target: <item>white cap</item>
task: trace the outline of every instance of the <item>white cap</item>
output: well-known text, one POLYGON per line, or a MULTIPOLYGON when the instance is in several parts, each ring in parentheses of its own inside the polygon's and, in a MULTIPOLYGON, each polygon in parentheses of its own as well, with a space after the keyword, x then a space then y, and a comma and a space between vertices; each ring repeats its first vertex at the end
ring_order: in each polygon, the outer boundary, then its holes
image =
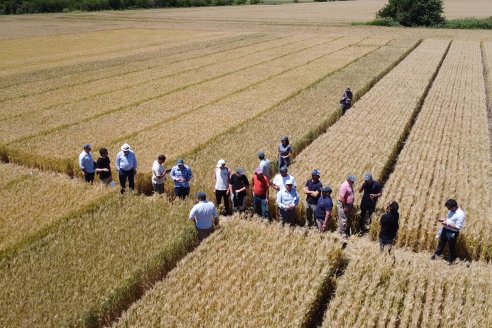
POLYGON ((222 159, 220 159, 217 163, 217 167, 219 168, 223 165, 226 164, 226 161, 222 159))
POLYGON ((130 146, 126 143, 122 145, 121 149, 122 151, 126 151, 130 150, 130 146))
POLYGON ((285 183, 285 185, 293 185, 293 180, 292 179, 288 179, 285 183))

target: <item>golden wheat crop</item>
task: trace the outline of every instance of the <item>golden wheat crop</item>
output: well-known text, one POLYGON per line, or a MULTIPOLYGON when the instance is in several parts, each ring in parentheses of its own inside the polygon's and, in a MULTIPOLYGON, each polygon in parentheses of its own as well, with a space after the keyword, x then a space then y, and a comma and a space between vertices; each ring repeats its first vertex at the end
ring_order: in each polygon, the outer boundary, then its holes
POLYGON ((388 182, 381 204, 393 200, 399 201, 401 211, 401 227, 397 244, 407 245, 415 249, 432 249, 437 245, 435 236, 438 226, 435 219, 446 215, 443 203, 450 198, 455 198, 468 215, 466 223, 461 235, 462 240, 459 246, 462 256, 491 260, 492 256, 492 242, 489 224, 492 219, 492 195, 490 187, 492 180, 492 170, 484 78, 481 51, 479 42, 454 41, 427 97, 422 109, 399 157, 395 169, 388 182))
POLYGON ((235 327, 239 326, 260 327, 301 327, 308 323, 319 305, 320 296, 329 290, 332 278, 342 259, 339 241, 331 237, 314 232, 308 232, 235 219, 231 219, 192 253, 181 261, 165 280, 156 284, 152 290, 130 308, 121 318, 116 327, 153 327, 157 326, 174 327, 235 327))
POLYGON ((450 41, 438 40, 425 40, 398 65, 382 79, 366 94, 334 125, 299 154, 296 158, 291 171, 294 176, 306 176, 306 173, 315 168, 321 171, 321 181, 331 186, 336 190, 350 172, 360 178, 369 170, 377 180, 383 175, 398 146, 418 108, 418 105, 438 68, 450 41))
POLYGON ((321 327, 430 327, 490 327, 492 323, 492 267, 488 264, 477 262, 448 265, 442 261, 430 261, 430 253, 418 254, 403 250, 392 251, 392 254, 381 254, 375 243, 360 240, 350 242, 348 249, 349 259, 348 266, 343 275, 338 281, 334 297, 330 302, 321 327))
POLYGON ((15 248, 20 243, 26 243, 50 226, 70 217, 80 211, 92 206, 112 190, 99 186, 90 186, 81 181, 71 179, 65 175, 24 168, 11 164, 0 164, 0 255, 9 249, 15 248))
POLYGON ((128 195, 113 197, 96 209, 75 218, 60 226, 49 235, 21 251, 13 258, 0 260, 0 327, 39 327, 98 326, 110 320, 136 298, 156 280, 160 278, 194 245, 196 238, 195 228, 185 218, 190 206, 186 203, 176 203, 172 205, 161 198, 146 198, 128 195))

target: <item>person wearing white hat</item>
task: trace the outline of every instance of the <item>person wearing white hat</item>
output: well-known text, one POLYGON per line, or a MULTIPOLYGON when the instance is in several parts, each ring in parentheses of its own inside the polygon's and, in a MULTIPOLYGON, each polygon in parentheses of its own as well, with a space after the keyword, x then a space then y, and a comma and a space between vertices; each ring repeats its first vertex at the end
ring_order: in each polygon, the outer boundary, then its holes
POLYGON ((84 144, 83 146, 83 150, 79 156, 79 166, 84 176, 84 180, 87 182, 92 184, 94 180, 95 172, 94 162, 91 151, 91 145, 89 144, 84 144))
POLYGON ((125 143, 121 148, 121 151, 117 154, 115 162, 117 172, 118 170, 121 189, 121 193, 125 193, 126 182, 128 179, 129 189, 134 191, 134 178, 137 171, 137 160, 135 155, 128 144, 125 143))
POLYGON ((277 197, 276 202, 280 212, 280 219, 283 226, 285 223, 289 223, 290 226, 295 226, 296 216, 295 211, 299 203, 299 197, 294 187, 293 189, 293 181, 290 179, 285 182, 285 187, 277 193, 277 197))
POLYGON ((231 214, 230 209, 230 205, 229 198, 230 192, 229 181, 231 177, 230 169, 226 165, 226 160, 220 159, 217 163, 213 176, 214 190, 215 195, 216 199, 216 204, 218 208, 221 204, 223 198, 224 204, 224 208, 226 216, 227 215, 231 214))

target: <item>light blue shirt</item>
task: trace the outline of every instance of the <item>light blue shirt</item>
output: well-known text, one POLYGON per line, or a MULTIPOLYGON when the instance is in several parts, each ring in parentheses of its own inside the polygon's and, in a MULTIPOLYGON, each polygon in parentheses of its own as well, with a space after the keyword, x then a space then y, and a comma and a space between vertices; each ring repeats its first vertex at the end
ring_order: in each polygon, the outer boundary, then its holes
POLYGON ((286 209, 288 205, 296 207, 299 203, 299 198, 295 188, 292 188, 290 192, 285 188, 284 188, 277 193, 277 206, 281 209, 286 209))
POLYGON ((86 153, 84 150, 79 156, 79 165, 82 170, 87 173, 93 173, 94 171, 94 163, 92 155, 92 153, 86 153))
POLYGON ((449 211, 447 216, 448 218, 447 219, 445 228, 449 230, 456 231, 458 232, 463 226, 465 222, 466 218, 466 214, 465 213, 462 209, 458 207, 458 208, 455 212, 449 211), (453 224, 457 227, 455 228, 448 226, 448 224, 449 224, 453 224))
POLYGON ((190 212, 189 216, 189 220, 191 221, 195 220, 197 229, 209 229, 213 226, 213 222, 214 218, 218 218, 217 210, 215 206, 212 202, 205 200, 206 201, 201 201, 195 205, 193 207, 190 212))
POLYGON ((182 171, 179 166, 175 165, 171 170, 170 175, 171 178, 174 182, 175 187, 183 187, 187 188, 190 186, 189 182, 192 178, 193 176, 192 171, 188 166, 184 165, 184 167, 182 171))
POLYGON ((266 159, 264 159, 260 161, 259 167, 262 171, 264 176, 270 178, 270 160, 266 159))
POLYGON ((132 169, 136 170, 137 168, 137 160, 135 155, 133 151, 130 150, 126 155, 123 151, 121 151, 117 154, 115 163, 116 167, 116 170, 120 170, 128 171, 132 169))

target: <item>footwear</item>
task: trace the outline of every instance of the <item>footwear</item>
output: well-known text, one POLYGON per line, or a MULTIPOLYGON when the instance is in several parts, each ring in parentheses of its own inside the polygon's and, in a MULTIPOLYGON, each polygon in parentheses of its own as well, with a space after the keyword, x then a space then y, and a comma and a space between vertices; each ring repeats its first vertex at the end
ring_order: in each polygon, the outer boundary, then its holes
POLYGON ((436 254, 434 254, 431 256, 431 260, 436 260, 436 254))

